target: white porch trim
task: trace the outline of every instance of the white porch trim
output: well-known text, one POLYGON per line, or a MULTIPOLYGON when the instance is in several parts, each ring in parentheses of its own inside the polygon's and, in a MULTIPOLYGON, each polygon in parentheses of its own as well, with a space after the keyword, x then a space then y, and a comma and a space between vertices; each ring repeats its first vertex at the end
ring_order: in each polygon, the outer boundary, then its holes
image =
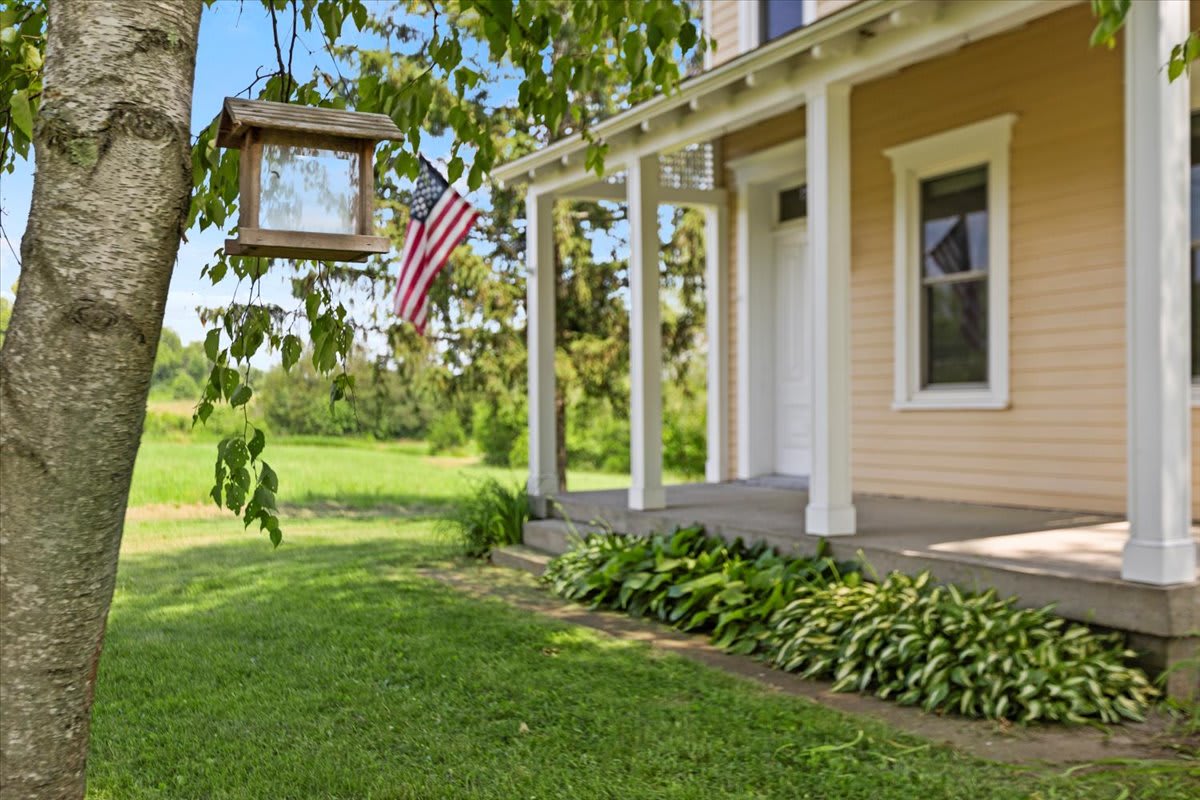
POLYGON ((705 243, 706 265, 705 279, 707 359, 706 368, 706 457, 705 476, 707 482, 718 483, 727 479, 729 468, 728 414, 728 288, 729 216, 727 207, 723 204, 705 209, 705 243))
POLYGON ((856 513, 852 498, 851 476, 850 305, 850 86, 844 84, 828 86, 810 96, 807 106, 807 167, 809 206, 809 250, 812 266, 813 290, 813 376, 812 471, 805 521, 806 533, 826 536, 852 534, 856 531, 856 513))
POLYGON ((643 156, 629 162, 626 182, 630 236, 629 279, 631 301, 630 320, 630 384, 631 485, 629 491, 629 507, 638 510, 665 508, 665 493, 662 480, 662 342, 659 288, 658 185, 658 156, 643 156))
POLYGON ((527 336, 529 462, 528 494, 543 499, 558 493, 555 398, 555 270, 553 222, 552 216, 554 197, 531 190, 526 194, 527 336))
POLYGON ((1122 577, 1128 580, 1160 585, 1195 581, 1196 546, 1190 534, 1190 441, 1189 180, 1190 148, 1189 89, 1186 76, 1169 83, 1164 68, 1173 47, 1189 35, 1189 8, 1186 0, 1163 0, 1157 3, 1134 3, 1130 9, 1125 43, 1126 193, 1128 436, 1128 512, 1131 533, 1123 555, 1122 577))

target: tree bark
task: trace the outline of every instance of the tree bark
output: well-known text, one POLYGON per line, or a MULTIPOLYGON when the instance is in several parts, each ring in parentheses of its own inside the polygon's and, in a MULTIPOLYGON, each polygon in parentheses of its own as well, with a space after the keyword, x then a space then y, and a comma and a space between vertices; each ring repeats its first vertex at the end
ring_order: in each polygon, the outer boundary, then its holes
POLYGON ((567 479, 567 443, 566 426, 567 406, 564 387, 556 383, 555 401, 556 421, 556 466, 558 482, 558 490, 559 494, 568 492, 567 479))
POLYGON ((201 0, 50 0, 42 104, 34 135, 36 172, 27 229, 23 239, 20 287, 0 358, 0 705, 0 794, 5 798, 79 798, 83 797, 93 689, 115 578, 125 510, 167 294, 191 192, 190 115, 201 0))

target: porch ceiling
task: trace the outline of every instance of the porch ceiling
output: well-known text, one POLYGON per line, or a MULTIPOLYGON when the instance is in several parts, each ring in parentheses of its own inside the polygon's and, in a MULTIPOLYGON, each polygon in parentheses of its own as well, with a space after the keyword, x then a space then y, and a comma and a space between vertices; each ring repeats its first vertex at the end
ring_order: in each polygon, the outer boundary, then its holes
MULTIPOLYGON (((980 3, 973 0, 864 0, 686 81, 675 94, 658 96, 601 122, 591 128, 592 137, 607 144, 609 172, 618 171, 633 157, 673 151, 691 144, 706 141, 803 104, 814 86, 837 82, 861 82, 1070 6, 1076 0, 1009 0, 1003 3, 980 3)), ((552 192, 589 186, 598 178, 583 167, 587 143, 578 132, 495 169, 492 175, 503 184, 524 183, 552 192)))

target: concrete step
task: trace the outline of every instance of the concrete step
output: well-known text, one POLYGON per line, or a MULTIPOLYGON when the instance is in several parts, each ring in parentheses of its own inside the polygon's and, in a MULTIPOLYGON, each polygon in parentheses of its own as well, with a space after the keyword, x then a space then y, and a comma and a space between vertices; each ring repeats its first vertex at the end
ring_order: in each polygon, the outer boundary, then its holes
POLYGON ((543 520, 529 520, 524 524, 522 541, 524 545, 549 554, 556 555, 566 552, 570 547, 569 539, 571 531, 570 527, 564 521, 556 519, 547 519, 543 520))
POLYGON ((541 551, 555 555, 567 552, 571 547, 573 537, 581 537, 603 530, 599 526, 568 522, 558 517, 538 520, 529 520, 523 526, 523 544, 541 551))
POLYGON ((490 557, 493 564, 498 566, 525 571, 535 576, 539 577, 545 572, 547 564, 553 558, 550 554, 522 545, 509 545, 492 550, 490 557))

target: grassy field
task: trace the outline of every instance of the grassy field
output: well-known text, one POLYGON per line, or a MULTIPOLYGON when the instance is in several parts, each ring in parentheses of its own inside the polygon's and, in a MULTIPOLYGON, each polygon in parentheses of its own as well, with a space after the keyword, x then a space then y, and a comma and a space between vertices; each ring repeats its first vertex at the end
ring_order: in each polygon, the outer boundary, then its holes
MULTIPOLYGON (((97 690, 88 796, 94 800, 138 798, 863 798, 1179 798, 1196 796, 1181 774, 1128 767, 1086 775, 1004 768, 915 740, 885 726, 776 693, 677 657, 459 593, 423 573, 456 563, 450 544, 431 533, 431 520, 418 511, 449 499, 479 467, 433 462, 414 446, 342 447, 274 444, 280 477, 294 487, 292 501, 404 505, 409 514, 307 515, 286 521, 284 544, 276 551, 229 516, 186 518, 156 505, 130 517, 97 690)), ((149 442, 144 446, 133 493, 142 503, 189 505, 204 493, 211 447, 149 442)))
MULTIPOLYGON (((279 501, 284 505, 359 508, 391 506, 419 509, 445 504, 473 479, 494 476, 507 483, 524 484, 524 471, 484 467, 471 458, 429 456, 426 444, 418 442, 382 443, 362 440, 310 437, 289 439, 272 437, 263 455, 280 477, 279 501)), ((130 500, 130 506, 150 504, 212 504, 207 494, 211 488, 217 441, 203 439, 196 441, 146 440, 140 448, 130 500)), ((568 476, 569 488, 578 490, 627 487, 628 476, 604 473, 572 472, 568 476)))

